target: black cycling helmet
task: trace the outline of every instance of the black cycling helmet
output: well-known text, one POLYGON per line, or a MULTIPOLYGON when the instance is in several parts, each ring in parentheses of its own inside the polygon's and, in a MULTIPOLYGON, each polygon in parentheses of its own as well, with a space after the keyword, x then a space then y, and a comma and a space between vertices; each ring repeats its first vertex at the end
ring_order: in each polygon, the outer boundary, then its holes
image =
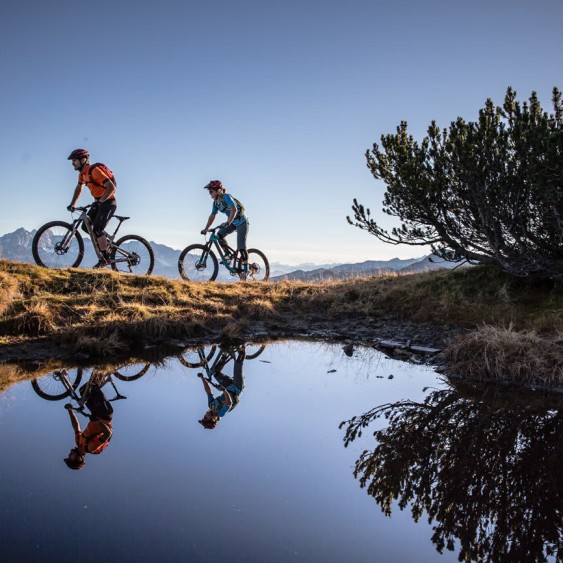
POLYGON ((211 180, 205 187, 204 185, 204 189, 211 190, 216 190, 223 189, 223 186, 221 181, 217 180, 211 180))
POLYGON ((75 159, 79 160, 85 158, 89 158, 89 153, 87 150, 83 149, 76 149, 71 152, 67 159, 70 160, 75 160, 75 159))

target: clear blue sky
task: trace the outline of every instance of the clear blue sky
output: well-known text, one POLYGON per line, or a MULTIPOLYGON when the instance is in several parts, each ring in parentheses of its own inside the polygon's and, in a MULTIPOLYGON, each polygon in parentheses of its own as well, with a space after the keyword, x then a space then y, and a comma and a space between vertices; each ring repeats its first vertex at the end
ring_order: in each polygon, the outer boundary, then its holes
MULTIPOLYGON (((382 134, 392 132, 402 119, 408 122, 411 133, 420 141, 433 118, 444 128, 459 115, 473 121, 488 96, 500 103, 509 84, 523 100, 535 89, 545 109, 549 109, 552 86, 563 87, 562 0, 435 0, 287 0, 276 2, 265 0, 161 0, 157 2, 117 0, 82 3, 64 0, 4 0, 0 9, 1 134, 0 157, 2 200, 0 235, 22 227, 32 230, 49 220, 70 218, 67 209, 77 177, 66 157, 74 147, 89 148, 94 161, 102 161, 115 171, 118 181, 118 213, 133 217, 124 230, 178 248, 203 239, 199 233, 210 211, 210 199, 201 187, 211 179, 221 179, 233 194, 245 203, 251 223, 249 245, 263 249, 272 261, 296 264, 302 262, 351 262, 423 255, 422 248, 388 246, 345 222, 355 196, 387 227, 397 224, 380 212, 385 187, 374 180, 366 167, 364 153, 382 134)), ((86 189, 79 202, 86 203, 91 199, 86 189)))

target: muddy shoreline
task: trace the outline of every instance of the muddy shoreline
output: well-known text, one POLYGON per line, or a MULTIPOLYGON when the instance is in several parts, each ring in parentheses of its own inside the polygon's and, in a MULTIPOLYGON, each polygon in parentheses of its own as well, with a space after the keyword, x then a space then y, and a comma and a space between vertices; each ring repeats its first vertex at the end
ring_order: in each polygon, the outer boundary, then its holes
MULTIPOLYGON (((387 320, 364 322, 350 321, 334 322, 304 321, 288 327, 270 327, 262 323, 253 323, 252 329, 244 331, 236 340, 247 342, 271 342, 290 339, 308 339, 347 343, 352 342, 360 345, 375 346, 382 340, 395 340, 443 350, 451 338, 461 330, 457 328, 446 329, 430 325, 387 320)), ((52 360, 80 364, 111 360, 111 357, 97 357, 91 354, 60 345, 55 338, 45 338, 14 341, 0 346, 0 363, 9 363, 39 365, 52 360)), ((165 356, 181 348, 224 342, 220 330, 209 330, 206 335, 178 340, 168 339, 132 343, 130 349, 119 354, 119 359, 165 356)))

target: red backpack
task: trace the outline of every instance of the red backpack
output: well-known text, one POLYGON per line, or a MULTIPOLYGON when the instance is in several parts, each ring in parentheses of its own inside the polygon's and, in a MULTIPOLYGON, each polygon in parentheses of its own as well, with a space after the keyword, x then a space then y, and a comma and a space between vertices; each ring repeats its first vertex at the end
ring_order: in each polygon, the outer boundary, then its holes
POLYGON ((94 168, 98 168, 109 177, 117 187, 117 183, 115 177, 113 173, 105 164, 101 163, 95 163, 90 165, 89 173, 89 179, 88 183, 92 183, 97 185, 101 185, 92 178, 92 172, 94 168))

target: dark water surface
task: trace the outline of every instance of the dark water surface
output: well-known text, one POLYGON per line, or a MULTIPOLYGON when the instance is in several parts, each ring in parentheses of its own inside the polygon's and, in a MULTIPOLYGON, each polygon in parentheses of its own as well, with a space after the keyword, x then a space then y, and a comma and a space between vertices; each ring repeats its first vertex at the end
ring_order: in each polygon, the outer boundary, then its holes
MULTIPOLYGON (((44 400, 28 381, 12 387, 0 398, 1 561, 370 561, 394 562, 457 561, 460 554, 482 560, 511 560, 534 561, 561 547, 561 464, 562 429, 560 409, 539 406, 530 411, 510 403, 484 401, 482 394, 451 390, 431 369, 390 360, 375 350, 359 348, 349 358, 339 345, 291 342, 268 345, 257 357, 246 359, 242 365, 245 385, 238 404, 210 430, 198 423, 207 409, 207 395, 198 373, 205 371, 195 351, 148 368, 139 379, 125 382, 123 378, 141 372, 142 364, 119 371, 121 378, 113 377, 117 390, 128 398, 113 402, 113 437, 101 455, 87 455, 83 470, 70 470, 63 461, 74 444, 74 434, 65 405, 70 399, 44 400), (367 425, 360 437, 357 432, 361 423, 367 425), (357 419, 339 429, 341 421, 357 419)), ((40 392, 57 393, 48 376, 38 382, 40 392)), ((205 348, 210 366, 222 350, 205 348)), ((109 400, 116 395, 109 383, 102 388, 109 400)), ((233 359, 222 370, 233 376, 233 359)), ((86 369, 82 375, 83 384, 93 371, 86 369)), ((82 429, 88 421, 78 413, 82 429)), ((259 349, 248 346, 249 356, 259 349)), ((214 397, 222 392, 211 386, 214 397)))

